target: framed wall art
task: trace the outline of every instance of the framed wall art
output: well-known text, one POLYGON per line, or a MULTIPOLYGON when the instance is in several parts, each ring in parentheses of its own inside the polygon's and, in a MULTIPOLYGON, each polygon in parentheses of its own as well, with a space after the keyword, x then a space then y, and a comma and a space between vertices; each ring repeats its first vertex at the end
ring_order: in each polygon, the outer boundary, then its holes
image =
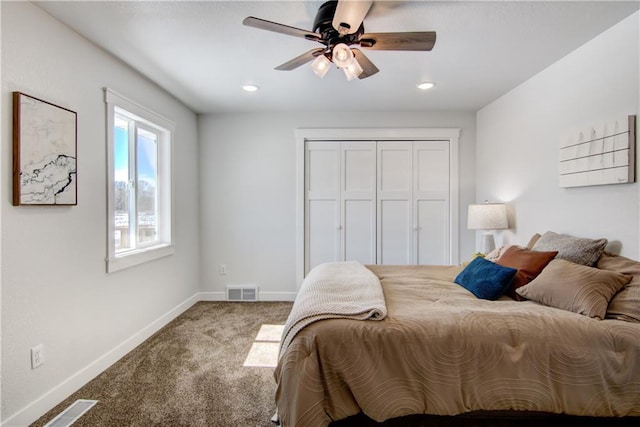
POLYGON ((574 187, 615 184, 635 183, 635 175, 636 115, 629 115, 606 121, 574 131, 560 141, 559 169, 560 179, 560 187, 574 187))
POLYGON ((77 205, 77 113, 70 110, 19 92, 13 92, 13 205, 77 205))

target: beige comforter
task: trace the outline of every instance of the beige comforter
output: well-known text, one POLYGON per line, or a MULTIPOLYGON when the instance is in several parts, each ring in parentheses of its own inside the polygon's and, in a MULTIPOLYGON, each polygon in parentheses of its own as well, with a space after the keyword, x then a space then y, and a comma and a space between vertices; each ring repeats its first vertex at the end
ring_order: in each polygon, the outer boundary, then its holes
POLYGON ((332 319, 315 322, 302 329, 283 353, 275 372, 277 385, 276 400, 279 415, 284 427, 304 427, 327 426, 330 422, 363 412, 376 421, 412 414, 453 415, 476 410, 509 410, 538 411, 590 416, 640 416, 640 324, 613 320, 597 320, 581 315, 528 302, 516 302, 507 298, 496 301, 480 300, 452 281, 461 267, 431 266, 368 266, 381 280, 386 302, 387 318, 376 322, 332 319))

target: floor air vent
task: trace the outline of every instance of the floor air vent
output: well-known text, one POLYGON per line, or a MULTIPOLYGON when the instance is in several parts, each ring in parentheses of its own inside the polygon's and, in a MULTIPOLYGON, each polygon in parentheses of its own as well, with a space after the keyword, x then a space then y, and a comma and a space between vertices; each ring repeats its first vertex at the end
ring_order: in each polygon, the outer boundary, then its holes
POLYGON ((43 427, 66 427, 71 425, 98 402, 97 400, 90 400, 81 399, 77 400, 43 427))
POLYGON ((258 285, 227 285, 226 288, 228 301, 258 301, 258 285))

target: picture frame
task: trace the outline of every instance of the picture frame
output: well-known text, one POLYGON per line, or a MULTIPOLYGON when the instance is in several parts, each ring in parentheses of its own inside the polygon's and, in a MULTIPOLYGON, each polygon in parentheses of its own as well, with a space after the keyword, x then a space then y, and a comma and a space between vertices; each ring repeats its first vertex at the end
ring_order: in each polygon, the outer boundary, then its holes
POLYGON ((627 115, 600 122, 580 129, 576 129, 560 140, 559 153, 559 185, 564 188, 603 185, 634 183, 636 174, 635 168, 636 160, 636 137, 635 133, 636 125, 636 115, 627 115))
POLYGON ((32 205, 77 205, 77 113, 68 109, 20 92, 13 92, 13 206, 32 205))

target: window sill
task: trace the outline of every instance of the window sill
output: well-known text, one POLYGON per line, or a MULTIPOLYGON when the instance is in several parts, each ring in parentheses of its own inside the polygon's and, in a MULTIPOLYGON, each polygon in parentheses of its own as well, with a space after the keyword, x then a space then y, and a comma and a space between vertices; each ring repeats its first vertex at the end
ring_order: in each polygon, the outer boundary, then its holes
POLYGON ((106 260, 107 268, 107 274, 138 265, 157 259, 171 255, 175 252, 173 244, 165 244, 120 254, 106 260))

